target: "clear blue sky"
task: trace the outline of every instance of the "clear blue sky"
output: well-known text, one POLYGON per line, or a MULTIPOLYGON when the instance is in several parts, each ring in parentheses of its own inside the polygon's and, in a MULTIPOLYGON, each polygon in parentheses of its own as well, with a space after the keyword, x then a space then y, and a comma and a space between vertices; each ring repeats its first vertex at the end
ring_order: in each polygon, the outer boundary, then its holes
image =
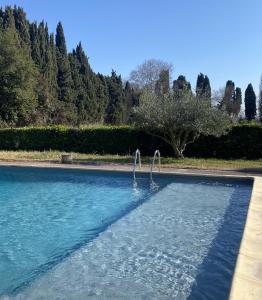
POLYGON ((174 77, 184 73, 194 87, 197 75, 200 71, 208 75, 213 89, 224 86, 226 81, 230 79, 243 89, 251 82, 257 92, 262 70, 262 0, 163 0, 159 1, 149 0, 51 0, 0 0, 1 6, 18 4, 24 8, 30 20, 40 21, 43 19, 48 22, 50 31, 54 31, 58 21, 61 20, 63 24, 69 52, 81 40, 87 54, 90 58, 90 63, 95 71, 107 74, 114 68, 124 79, 128 77, 130 71, 146 59, 153 58, 162 59, 174 64, 174 77))

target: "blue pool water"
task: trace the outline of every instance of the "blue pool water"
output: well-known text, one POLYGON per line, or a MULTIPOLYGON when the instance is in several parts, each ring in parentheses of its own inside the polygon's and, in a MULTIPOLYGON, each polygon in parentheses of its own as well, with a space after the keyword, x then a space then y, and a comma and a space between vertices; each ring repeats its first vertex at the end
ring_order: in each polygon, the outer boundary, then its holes
POLYGON ((104 299, 121 297, 127 299, 140 298, 147 299, 227 299, 233 271, 245 221, 252 186, 250 181, 223 180, 215 178, 211 179, 198 177, 160 176, 154 177, 159 189, 150 189, 148 176, 140 174, 134 189, 131 174, 107 172, 93 172, 51 169, 0 167, 0 295, 8 295, 12 298, 25 299, 86 299, 86 297, 104 299))

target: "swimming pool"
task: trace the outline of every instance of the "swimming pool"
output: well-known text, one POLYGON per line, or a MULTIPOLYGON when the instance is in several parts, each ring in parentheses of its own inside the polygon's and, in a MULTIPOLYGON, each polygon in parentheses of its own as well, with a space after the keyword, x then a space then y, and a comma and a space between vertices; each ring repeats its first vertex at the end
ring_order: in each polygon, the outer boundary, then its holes
POLYGON ((158 187, 151 190, 148 174, 139 174, 136 187, 133 186, 132 176, 128 173, 34 168, 0 167, 0 294, 19 299, 53 299, 61 298, 79 299, 94 298, 105 299, 111 298, 140 299, 203 299, 207 298, 227 299, 245 221, 253 183, 249 180, 224 179, 218 178, 162 175, 153 177, 158 187))

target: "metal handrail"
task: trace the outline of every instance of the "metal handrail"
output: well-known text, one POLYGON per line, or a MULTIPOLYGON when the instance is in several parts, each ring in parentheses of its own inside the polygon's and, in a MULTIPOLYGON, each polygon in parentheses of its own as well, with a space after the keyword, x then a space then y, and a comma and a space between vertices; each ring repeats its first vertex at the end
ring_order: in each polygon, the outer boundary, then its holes
POLYGON ((138 148, 135 153, 134 159, 133 172, 133 177, 135 181, 136 179, 135 172, 136 170, 137 160, 138 158, 139 165, 139 169, 141 169, 141 156, 140 151, 138 148))
POLYGON ((153 180, 152 175, 153 169, 155 165, 155 161, 157 156, 158 156, 158 169, 160 173, 161 169, 161 157, 159 149, 158 151, 157 149, 154 153, 154 154, 151 165, 150 172, 150 178, 151 182, 153 180))

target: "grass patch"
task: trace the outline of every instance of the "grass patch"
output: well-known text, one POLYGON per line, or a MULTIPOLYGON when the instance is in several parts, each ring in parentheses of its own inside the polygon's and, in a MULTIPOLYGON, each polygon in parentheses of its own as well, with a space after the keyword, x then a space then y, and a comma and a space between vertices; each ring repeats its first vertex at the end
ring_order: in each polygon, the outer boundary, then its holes
MULTIPOLYGON (((169 157, 161 157, 162 167, 181 168, 187 168, 210 169, 239 169, 262 168, 262 159, 258 160, 237 160, 203 159, 190 158, 178 159, 173 158, 169 157)), ((62 154, 66 152, 54 151, 0 151, 0 161, 48 161, 59 162, 62 154)), ((133 156, 107 155, 86 154, 80 153, 72 153, 74 160, 79 163, 102 164, 112 163, 117 164, 133 164, 133 156)), ((142 157, 142 163, 145 165, 149 165, 152 157, 142 157)))

